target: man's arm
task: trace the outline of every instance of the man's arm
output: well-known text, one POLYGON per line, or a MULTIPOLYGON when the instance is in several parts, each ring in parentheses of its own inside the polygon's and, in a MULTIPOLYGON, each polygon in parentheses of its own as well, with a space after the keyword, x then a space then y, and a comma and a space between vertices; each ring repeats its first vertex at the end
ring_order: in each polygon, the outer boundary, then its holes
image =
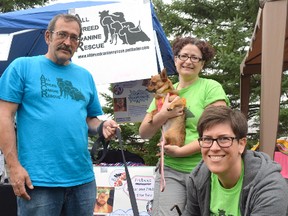
POLYGON ((15 195, 22 197, 29 200, 30 198, 26 191, 25 186, 26 184, 30 189, 34 189, 33 188, 30 178, 27 172, 21 165, 18 159, 16 144, 15 124, 14 120, 15 116, 18 106, 18 104, 8 102, 0 100, 0 138, 1 136, 0 143, 0 148, 4 155, 8 168, 10 172, 10 182, 13 188, 15 195))

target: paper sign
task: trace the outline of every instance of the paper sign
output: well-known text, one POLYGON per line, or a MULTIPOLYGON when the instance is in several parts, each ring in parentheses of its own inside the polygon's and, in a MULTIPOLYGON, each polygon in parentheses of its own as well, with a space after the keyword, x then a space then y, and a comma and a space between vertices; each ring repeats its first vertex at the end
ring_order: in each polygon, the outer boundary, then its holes
POLYGON ((148 78, 157 73, 157 63, 156 58, 150 2, 137 3, 135 2, 106 4, 98 6, 85 8, 77 8, 69 12, 77 16, 81 20, 83 36, 82 35, 79 47, 72 59, 73 62, 88 69, 92 74, 96 83, 99 84, 113 83, 148 78))
POLYGON ((140 80, 118 83, 112 84, 113 100, 114 114, 116 122, 120 123, 135 122, 141 122, 146 114, 146 110, 147 110, 154 96, 154 95, 146 90, 146 86, 149 79, 140 80))
POLYGON ((0 48, 1 46, 0 53, 0 61, 7 61, 9 56, 10 49, 13 37, 13 35, 9 34, 0 34, 0 48))
MULTIPOLYGON (((95 166, 94 171, 96 179, 97 187, 97 201, 102 201, 99 206, 95 205, 94 215, 101 216, 105 215, 114 216, 133 216, 133 213, 130 201, 127 185, 127 180, 125 171, 124 167, 116 166, 105 167, 95 166)), ((128 168, 133 187, 137 204, 138 210, 141 216, 151 216, 151 207, 153 200, 155 177, 155 166, 129 166, 128 168)))

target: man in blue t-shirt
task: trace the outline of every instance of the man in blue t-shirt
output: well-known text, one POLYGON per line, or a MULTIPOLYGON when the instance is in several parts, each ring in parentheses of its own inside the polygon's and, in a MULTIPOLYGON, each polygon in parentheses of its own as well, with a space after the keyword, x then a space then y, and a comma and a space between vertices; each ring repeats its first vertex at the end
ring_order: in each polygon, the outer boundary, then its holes
POLYGON ((49 215, 53 216, 62 215, 89 216, 93 215, 96 195, 96 186, 92 163, 88 148, 88 131, 97 132, 110 140, 115 134, 117 124, 114 120, 101 121, 96 117, 103 114, 94 81, 91 74, 85 69, 74 64, 70 60, 78 47, 81 34, 81 23, 77 17, 67 14, 59 14, 52 19, 45 34, 45 40, 48 46, 48 52, 44 55, 32 57, 22 57, 15 60, 9 65, 0 79, 1 90, 0 95, 0 148, 3 152, 10 172, 10 181, 17 199, 18 209, 18 215, 25 216, 49 215), (14 128, 14 121, 16 115, 17 139, 14 128))

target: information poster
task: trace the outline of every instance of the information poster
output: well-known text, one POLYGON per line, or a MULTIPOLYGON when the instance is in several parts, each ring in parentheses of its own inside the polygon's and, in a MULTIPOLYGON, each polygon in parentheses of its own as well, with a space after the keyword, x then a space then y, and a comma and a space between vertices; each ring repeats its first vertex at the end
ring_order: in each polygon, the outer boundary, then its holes
POLYGON ((118 83, 112 84, 113 100, 114 114, 116 122, 120 123, 135 122, 142 122, 148 108, 154 96, 154 93, 149 93, 146 89, 147 83, 149 79, 140 80, 118 83))
MULTIPOLYGON (((97 189, 96 204, 94 210, 94 215, 101 216, 107 215, 112 216, 133 216, 133 213, 130 200, 128 189, 127 181, 124 167, 94 166, 94 172, 96 177, 97 189)), ((155 166, 140 166, 134 167, 132 166, 128 168, 134 191, 139 213, 142 216, 151 216, 151 206, 153 198, 154 189, 155 173, 155 166)))

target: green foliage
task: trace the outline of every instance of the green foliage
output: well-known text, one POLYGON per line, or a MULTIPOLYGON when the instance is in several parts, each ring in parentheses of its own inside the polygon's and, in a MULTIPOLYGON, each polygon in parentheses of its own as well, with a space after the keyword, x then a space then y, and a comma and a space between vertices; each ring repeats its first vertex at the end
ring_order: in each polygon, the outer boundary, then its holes
POLYGON ((287 119, 288 113, 288 109, 287 105, 288 105, 286 101, 285 104, 281 104, 280 114, 280 118, 281 120, 279 124, 278 131, 278 137, 276 138, 281 137, 287 137, 288 125, 288 117, 287 119))
POLYGON ((48 0, 0 0, 0 12, 4 13, 7 12, 18 10, 22 9, 33 8, 36 6, 42 6, 46 3, 50 1, 48 0))

